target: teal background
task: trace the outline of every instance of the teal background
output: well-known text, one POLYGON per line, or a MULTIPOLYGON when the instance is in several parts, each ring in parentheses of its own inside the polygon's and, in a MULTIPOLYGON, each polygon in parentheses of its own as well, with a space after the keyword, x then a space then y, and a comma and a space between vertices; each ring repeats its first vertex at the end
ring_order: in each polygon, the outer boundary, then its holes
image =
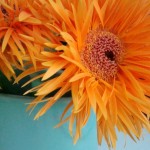
MULTIPOLYGON (((106 143, 103 141, 102 145, 98 147, 97 140, 95 119, 95 115, 93 113, 87 125, 82 131, 82 136, 76 145, 73 145, 73 141, 68 131, 68 123, 56 129, 53 127, 59 122, 59 118, 63 110, 69 101, 69 98, 63 98, 55 105, 42 117, 38 120, 34 121, 33 119, 36 112, 41 106, 39 105, 31 115, 25 112, 27 105, 25 104, 30 102, 32 98, 28 97, 17 96, 2 94, 0 94, 0 150, 108 150, 106 143)), ((118 133, 117 150, 150 150, 150 134, 145 130, 143 130, 143 135, 141 139, 136 143, 129 138, 128 136, 124 137, 123 133, 118 133)))
POLYGON ((38 120, 34 121, 33 119, 36 112, 41 106, 39 105, 31 115, 25 112, 26 107, 25 103, 29 103, 32 98, 19 96, 8 95, 4 94, 0 94, 0 150, 94 150, 98 149, 96 131, 95 116, 93 114, 85 128, 83 130, 81 138, 76 145, 73 145, 73 141, 68 131, 68 124, 63 125, 59 128, 54 128, 55 125, 59 123, 60 117, 65 107, 69 101, 69 98, 63 98, 55 105, 43 116, 38 120))

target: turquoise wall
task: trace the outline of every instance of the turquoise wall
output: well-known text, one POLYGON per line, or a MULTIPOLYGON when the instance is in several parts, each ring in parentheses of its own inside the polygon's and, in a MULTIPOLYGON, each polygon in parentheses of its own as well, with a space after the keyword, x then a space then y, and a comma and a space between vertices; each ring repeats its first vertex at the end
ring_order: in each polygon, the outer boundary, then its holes
POLYGON ((30 114, 25 112, 26 107, 28 107, 24 104, 30 102, 30 98, 22 97, 21 96, 17 97, 10 95, 4 95, 0 94, 0 150, 95 150, 98 148, 97 143, 96 130, 96 126, 94 116, 90 118, 90 122, 88 124, 83 130, 83 134, 81 138, 76 145, 73 145, 73 142, 71 137, 68 131, 68 127, 67 124, 62 126, 59 128, 55 129, 54 126, 59 123, 59 119, 62 112, 64 108, 67 104, 69 100, 63 99, 59 102, 53 107, 42 117, 38 120, 34 121, 33 119, 35 114, 40 107, 39 105, 36 110, 30 115, 28 115, 30 114))
MULTIPOLYGON (((64 108, 69 101, 66 99, 61 99, 61 102, 59 102, 53 107, 42 117, 38 120, 34 121, 33 119, 35 114, 40 107, 39 105, 36 110, 30 115, 24 111, 28 107, 24 104, 30 102, 31 98, 21 97, 22 96, 17 97, 10 95, 6 95, 0 94, 0 150, 108 150, 105 142, 102 143, 101 147, 98 147, 97 142, 95 117, 93 113, 87 125, 83 130, 81 138, 76 145, 73 145, 73 141, 69 134, 67 124, 57 129, 52 128, 59 122, 59 118, 64 108)), ((150 135, 147 131, 143 130, 143 135, 144 139, 142 138, 136 143, 126 136, 126 140, 123 134, 119 133, 118 134, 117 150, 150 150, 150 135)))

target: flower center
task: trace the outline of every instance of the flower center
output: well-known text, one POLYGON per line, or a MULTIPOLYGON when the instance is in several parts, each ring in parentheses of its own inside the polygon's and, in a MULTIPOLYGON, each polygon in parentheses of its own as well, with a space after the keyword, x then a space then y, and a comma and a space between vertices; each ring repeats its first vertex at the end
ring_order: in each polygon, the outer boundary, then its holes
POLYGON ((114 78, 118 71, 118 66, 120 62, 121 62, 123 58, 124 50, 123 46, 119 38, 115 35, 114 34, 107 31, 103 31, 99 29, 95 29, 97 30, 91 30, 88 34, 86 39, 85 44, 82 50, 81 55, 81 60, 86 68, 98 79, 102 79, 108 82, 112 82, 110 81, 114 78))

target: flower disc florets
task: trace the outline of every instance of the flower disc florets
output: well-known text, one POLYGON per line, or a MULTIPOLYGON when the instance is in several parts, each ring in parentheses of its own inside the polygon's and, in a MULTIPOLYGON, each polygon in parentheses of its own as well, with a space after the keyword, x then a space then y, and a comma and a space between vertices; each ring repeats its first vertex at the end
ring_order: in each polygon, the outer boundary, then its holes
POLYGON ((110 82, 115 75, 117 74, 118 68, 119 63, 121 62, 123 58, 124 50, 123 45, 118 37, 112 33, 107 31, 103 31, 99 29, 95 30, 91 30, 88 34, 86 39, 85 44, 81 53, 81 59, 83 63, 90 72, 98 79, 102 79, 108 82, 110 82))

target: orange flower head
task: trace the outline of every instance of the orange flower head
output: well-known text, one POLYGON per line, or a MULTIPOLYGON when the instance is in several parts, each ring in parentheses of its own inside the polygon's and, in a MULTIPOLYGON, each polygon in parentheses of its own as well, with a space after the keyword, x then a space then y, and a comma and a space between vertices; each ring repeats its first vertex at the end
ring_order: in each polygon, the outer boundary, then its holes
MULTIPOLYGON (((30 81, 27 84, 37 79, 41 79, 43 83, 26 92, 32 92, 36 91, 37 98, 29 105, 28 109, 33 109, 38 103, 45 102, 45 104, 39 111, 35 117, 36 119, 43 115, 49 109, 66 93, 70 90, 72 96, 71 101, 63 112, 59 126, 69 120, 69 129, 71 136, 73 133, 73 125, 76 121, 76 131, 74 135, 74 142, 76 142, 81 135, 81 129, 86 125, 92 109, 96 116, 98 141, 100 145, 104 137, 109 147, 115 148, 117 139, 116 128, 125 134, 127 134, 133 139, 141 137, 143 127, 150 131, 149 117, 150 111, 150 101, 149 97, 150 93, 150 24, 150 1, 148 0, 91 0, 68 0, 50 0, 46 2, 47 14, 51 14, 53 17, 53 22, 49 21, 45 22, 45 26, 48 26, 50 31, 54 32, 55 37, 52 42, 46 42, 45 45, 55 49, 53 51, 44 51, 38 58, 37 63, 38 61, 37 71, 46 70, 46 72, 36 76, 30 81), (64 114, 71 108, 72 111, 69 116, 63 120, 64 114), (58 91, 50 97, 48 95, 54 91, 58 91)), ((32 66, 20 76, 18 77, 16 81, 27 75, 36 72, 32 66)))
MULTIPOLYGON (((40 1, 26 0, 1 0, 0 3, 0 34, 1 43, 0 50, 7 61, 8 65, 6 66, 11 65, 13 69, 17 67, 17 68, 22 69, 24 66, 24 62, 30 59, 36 68, 36 64, 35 57, 38 53, 44 49, 43 43, 45 43, 49 41, 51 37, 48 31, 47 32, 47 27, 42 25, 44 24, 39 12, 43 9, 44 5, 45 4, 38 2, 40 1), (10 63, 9 60, 13 60, 10 63)), ((11 72, 10 76, 15 74, 14 73, 11 68, 10 72, 11 72)))

